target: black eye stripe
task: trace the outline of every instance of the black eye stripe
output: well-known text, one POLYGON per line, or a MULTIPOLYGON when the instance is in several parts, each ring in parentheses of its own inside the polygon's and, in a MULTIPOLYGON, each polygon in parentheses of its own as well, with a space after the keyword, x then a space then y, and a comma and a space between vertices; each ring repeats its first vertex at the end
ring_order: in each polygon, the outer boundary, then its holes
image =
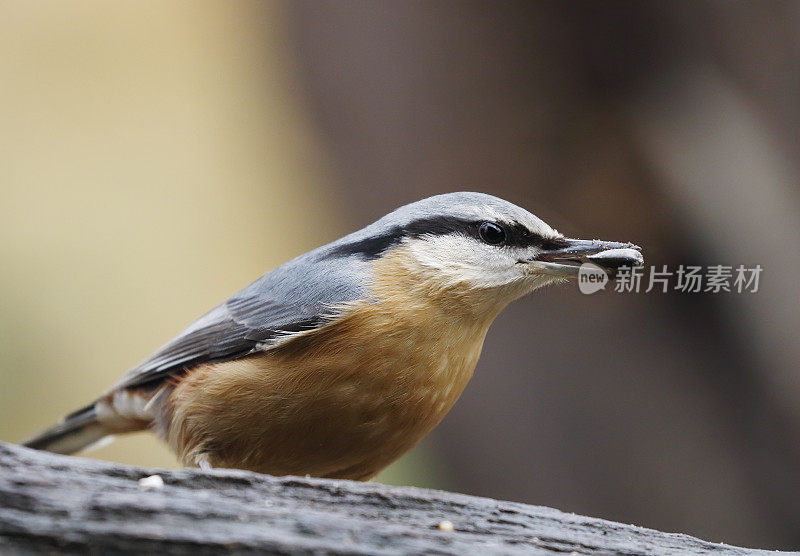
POLYGON ((525 248, 535 246, 539 246, 546 241, 543 237, 533 233, 525 226, 516 222, 510 225, 506 225, 505 229, 508 236, 505 245, 512 247, 525 248))
POLYGON ((397 245, 405 238, 416 238, 428 235, 446 235, 459 233, 470 236, 477 240, 482 241, 480 230, 481 225, 488 222, 502 227, 505 233, 505 239, 502 243, 503 247, 527 248, 533 246, 540 246, 551 240, 547 240, 539 235, 534 234, 525 226, 517 222, 494 222, 483 220, 476 220, 445 216, 441 216, 415 220, 405 225, 393 228, 380 235, 361 240, 341 244, 334 247, 323 256, 341 256, 358 255, 368 260, 378 258, 387 250, 397 245))
POLYGON ((539 246, 541 249, 546 251, 551 250, 555 250, 563 248, 567 246, 569 243, 562 239, 544 239, 539 246))

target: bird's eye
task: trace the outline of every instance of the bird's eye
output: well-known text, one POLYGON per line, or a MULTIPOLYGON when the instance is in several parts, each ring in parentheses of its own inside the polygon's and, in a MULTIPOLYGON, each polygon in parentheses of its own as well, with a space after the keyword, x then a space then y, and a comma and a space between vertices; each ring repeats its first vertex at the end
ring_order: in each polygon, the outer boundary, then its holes
POLYGON ((480 239, 486 243, 492 245, 499 245, 505 242, 506 238, 506 231, 499 225, 492 222, 484 222, 479 225, 478 231, 480 239))

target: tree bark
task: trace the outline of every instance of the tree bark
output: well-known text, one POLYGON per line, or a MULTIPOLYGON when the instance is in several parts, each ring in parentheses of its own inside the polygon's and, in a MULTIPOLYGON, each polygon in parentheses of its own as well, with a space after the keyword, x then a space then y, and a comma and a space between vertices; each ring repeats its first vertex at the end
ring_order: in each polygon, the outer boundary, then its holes
POLYGON ((291 477, 276 477, 235 470, 200 470, 157 471, 35 451, 0 442, 0 553, 145 553, 202 554, 218 552, 288 554, 596 554, 767 554, 763 551, 711 543, 681 534, 670 534, 644 528, 575 515, 548 508, 432 490, 367 483, 291 477), (159 478, 142 479, 157 474, 159 478))

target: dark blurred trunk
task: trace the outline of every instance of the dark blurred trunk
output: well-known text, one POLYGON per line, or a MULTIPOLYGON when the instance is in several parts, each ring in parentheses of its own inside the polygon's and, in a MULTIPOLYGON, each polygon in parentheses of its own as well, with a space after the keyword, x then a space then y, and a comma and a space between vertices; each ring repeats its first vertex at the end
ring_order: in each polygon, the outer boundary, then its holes
MULTIPOLYGON (((293 24, 293 38, 309 104, 335 158, 344 198, 360 200, 351 209, 356 220, 364 223, 398 205, 435 193, 465 189, 486 191, 519 203, 569 235, 632 241, 644 246, 647 264, 758 264, 761 260, 727 260, 736 223, 747 220, 726 190, 733 184, 708 181, 718 191, 709 206, 684 201, 701 188, 674 178, 674 161, 701 153, 699 167, 749 165, 743 157, 714 158, 716 151, 739 138, 710 134, 706 123, 670 100, 676 96, 702 115, 717 114, 716 98, 733 98, 747 107, 744 122, 756 122, 767 138, 765 159, 792 167, 798 128, 797 3, 783 2, 602 2, 336 2, 287 3, 293 24), (669 151, 658 143, 676 125, 678 146, 669 151), (680 152, 684 135, 692 152, 680 152)), ((570 287, 542 292, 510 308, 492 328, 474 382, 436 433, 455 490, 524 501, 747 545, 786 548, 800 545, 800 428, 796 346, 770 350, 771 327, 797 332, 792 308, 768 322, 730 296, 695 295, 582 296, 570 287)), ((797 306, 798 292, 775 281, 762 297, 780 313, 780 299, 797 306)), ((765 260, 798 259, 796 237, 776 244, 765 260)), ((752 187, 770 187, 797 203, 797 186, 766 178, 752 187)), ((779 196, 764 195, 765 212, 782 210, 779 196)))

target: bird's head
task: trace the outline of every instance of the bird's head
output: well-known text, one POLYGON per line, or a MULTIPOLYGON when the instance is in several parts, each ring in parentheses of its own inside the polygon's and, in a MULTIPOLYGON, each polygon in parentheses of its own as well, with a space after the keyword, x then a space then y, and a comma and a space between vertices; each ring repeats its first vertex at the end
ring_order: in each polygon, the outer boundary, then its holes
POLYGON ((489 302, 503 306, 514 299, 552 282, 576 277, 581 264, 591 262, 611 272, 622 266, 640 266, 643 262, 639 247, 632 244, 567 238, 533 214, 511 203, 487 194, 462 192, 434 196, 399 208, 368 227, 348 237, 337 248, 341 254, 353 254, 381 263, 389 260, 402 261, 402 269, 423 283, 433 292, 455 292, 479 303, 489 302))

